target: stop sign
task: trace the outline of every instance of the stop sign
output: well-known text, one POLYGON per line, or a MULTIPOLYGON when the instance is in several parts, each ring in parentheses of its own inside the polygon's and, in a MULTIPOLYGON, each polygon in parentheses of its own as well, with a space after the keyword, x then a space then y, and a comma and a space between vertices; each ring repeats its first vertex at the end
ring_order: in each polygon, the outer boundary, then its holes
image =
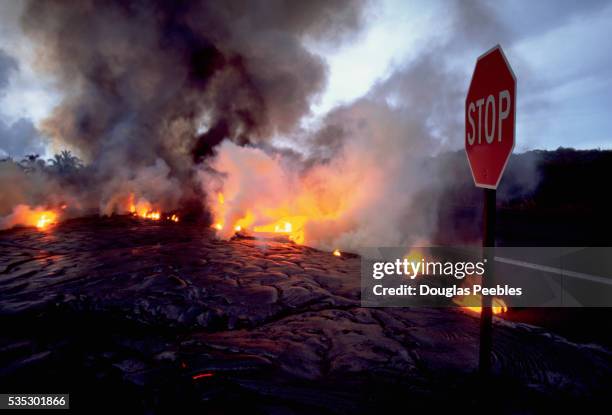
POLYGON ((465 113, 465 147, 470 167, 476 186, 487 188, 496 189, 500 180, 510 155, 514 147, 516 100, 516 78, 500 46, 498 45, 478 57, 466 98, 465 113))

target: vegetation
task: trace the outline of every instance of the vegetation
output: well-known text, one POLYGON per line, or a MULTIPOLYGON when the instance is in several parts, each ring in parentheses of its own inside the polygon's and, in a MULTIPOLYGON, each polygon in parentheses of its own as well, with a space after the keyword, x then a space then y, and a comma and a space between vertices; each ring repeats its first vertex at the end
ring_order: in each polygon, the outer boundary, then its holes
POLYGON ((53 171, 63 176, 72 174, 83 167, 83 163, 78 157, 74 156, 71 152, 67 150, 62 150, 59 154, 55 154, 54 157, 48 160, 48 167, 53 171))
POLYGON ((28 154, 16 163, 10 156, 0 160, 0 163, 14 163, 28 173, 35 173, 33 172, 46 173, 66 177, 73 175, 79 171, 84 167, 82 160, 67 150, 63 150, 46 161, 41 158, 39 154, 28 154))

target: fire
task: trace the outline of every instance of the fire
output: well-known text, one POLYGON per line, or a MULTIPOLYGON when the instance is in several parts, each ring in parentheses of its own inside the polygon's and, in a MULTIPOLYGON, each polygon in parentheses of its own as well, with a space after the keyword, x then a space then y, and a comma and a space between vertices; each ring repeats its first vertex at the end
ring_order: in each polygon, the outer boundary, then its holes
MULTIPOLYGON (((138 210, 136 208, 132 209, 129 210, 133 214, 132 215, 140 217, 144 219, 156 220, 160 220, 161 216, 161 215, 160 211, 147 210, 147 209, 138 210)), ((173 215, 176 219, 172 219, 169 217, 167 218, 176 222, 179 218, 173 215)))
POLYGON ((402 259, 406 260, 411 263, 418 263, 424 260, 425 258, 421 249, 417 248, 411 248, 409 252, 402 259))
POLYGON ((360 199, 371 196, 364 188, 353 185, 361 180, 362 170, 352 169, 344 174, 331 175, 327 166, 316 166, 309 169, 306 174, 285 167, 281 158, 258 149, 238 147, 230 143, 223 143, 213 165, 214 170, 225 174, 212 177, 203 174, 202 180, 206 193, 214 196, 208 199, 208 205, 213 217, 213 226, 221 238, 229 238, 238 230, 255 236, 282 235, 299 244, 316 244, 324 234, 328 244, 335 244, 331 237, 347 231, 347 228, 357 226, 358 219, 340 222, 349 211, 360 205, 360 199))
POLYGON ((304 217, 294 216, 296 217, 285 217, 275 222, 269 224, 256 226, 252 229, 255 233, 266 234, 266 233, 283 234, 287 236, 291 240, 299 244, 303 244, 305 240, 304 223, 305 225, 307 219, 304 217))
MULTIPOLYGON (((140 198, 135 202, 134 194, 130 194, 128 200, 128 210, 133 216, 137 216, 144 219, 155 220, 160 220, 162 216, 160 211, 152 207, 152 206, 147 200, 140 198)), ((176 220, 170 219, 176 222, 178 221, 178 217, 175 215, 172 216, 176 216, 176 220)))
POLYGON ((410 262, 421 262, 424 258, 424 256, 421 250, 417 248, 412 248, 404 257, 404 259, 408 260, 410 262))
POLYGON ((292 222, 284 221, 284 220, 274 225, 274 232, 279 233, 291 233, 294 226, 290 223, 292 222))
POLYGON ((332 254, 335 256, 340 257, 342 256, 341 251, 339 249, 335 249, 332 254))
POLYGON ((55 224, 59 221, 59 217, 63 210, 61 206, 57 209, 51 209, 47 207, 37 206, 39 207, 31 207, 25 204, 21 204, 14 207, 12 213, 3 218, 0 218, 0 229, 7 229, 18 225, 35 227, 40 230, 44 230, 55 224))
MULTIPOLYGON (((505 313, 508 311, 508 307, 504 300, 499 298, 493 298, 492 303, 492 312, 496 315, 505 313)), ((479 306, 474 306, 462 305, 467 302, 465 297, 458 299, 457 298, 453 300, 456 304, 461 305, 462 309, 475 313, 480 314, 483 308, 479 306)), ((479 301, 481 296, 477 296, 479 301)))
POLYGON ((39 229, 44 229, 53 224, 56 223, 57 215, 54 211, 42 211, 42 212, 35 214, 37 215, 37 219, 35 219, 36 223, 36 227, 39 229))
POLYGON ((249 212, 248 211, 245 215, 234 222, 234 231, 238 232, 243 230, 247 230, 251 227, 255 220, 253 215, 249 212))
MULTIPOLYGON (((285 235, 291 240, 302 245, 305 241, 305 232, 304 228, 307 221, 307 216, 283 216, 284 210, 274 209, 266 209, 263 216, 266 217, 280 217, 280 219, 266 223, 260 224, 263 220, 257 221, 254 213, 250 209, 242 215, 230 221, 232 225, 226 229, 224 220, 216 220, 212 226, 218 231, 226 230, 226 232, 232 230, 235 232, 246 231, 254 233, 256 235, 276 234, 285 235)), ((214 210, 215 217, 222 218, 228 215, 226 209, 226 197, 220 191, 217 195, 217 203, 214 210)), ((222 235, 227 237, 228 235, 222 235)))
POLYGON ((158 211, 149 211, 142 215, 140 216, 144 218, 146 219, 157 220, 161 219, 160 218, 160 212, 158 211))
MULTIPOLYGON (((254 213, 249 210, 241 216, 230 221, 231 226, 226 228, 224 220, 218 220, 211 226, 218 231, 224 231, 228 232, 232 229, 234 232, 247 231, 260 235, 271 234, 280 234, 285 235, 291 240, 300 244, 304 243, 305 238, 304 231, 304 225, 306 222, 306 217, 296 216, 281 217, 279 220, 263 224, 256 224, 256 218, 254 213)), ((222 217, 228 216, 226 209, 226 196, 221 192, 217 192, 217 202, 214 211, 216 217, 222 217)), ((281 214, 274 210, 270 209, 266 213, 265 217, 273 217, 281 214)))

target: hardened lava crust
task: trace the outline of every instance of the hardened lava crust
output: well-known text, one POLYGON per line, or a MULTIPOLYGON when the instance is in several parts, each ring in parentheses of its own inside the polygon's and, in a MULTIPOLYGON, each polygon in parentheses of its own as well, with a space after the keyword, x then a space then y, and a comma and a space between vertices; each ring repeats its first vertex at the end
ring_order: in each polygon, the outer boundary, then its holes
POLYGON ((86 410, 125 408, 155 413, 196 407, 226 413, 247 409, 252 413, 356 413, 407 405, 413 408, 441 409, 460 406, 463 411, 506 406, 505 412, 520 412, 523 408, 583 407, 607 401, 612 381, 612 353, 605 346, 575 343, 536 327, 495 318, 493 376, 485 383, 477 375, 479 321, 476 315, 457 309, 401 308, 360 308, 360 258, 355 255, 336 255, 286 241, 237 238, 220 241, 209 227, 186 223, 172 223, 122 217, 73 219, 45 229, 19 228, 0 232, 0 389, 24 393, 31 390, 71 394, 71 407, 86 410))

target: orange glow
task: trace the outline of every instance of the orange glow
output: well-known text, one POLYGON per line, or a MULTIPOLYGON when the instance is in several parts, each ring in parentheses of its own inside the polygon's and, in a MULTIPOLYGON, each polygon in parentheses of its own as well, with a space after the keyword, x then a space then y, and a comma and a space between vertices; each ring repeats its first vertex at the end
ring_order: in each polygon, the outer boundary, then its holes
POLYGON ((411 263, 418 263, 425 259, 425 258, 422 252, 419 248, 411 248, 411 250, 402 258, 406 260, 407 260, 411 263))
POLYGON ((29 205, 19 204, 13 208, 12 212, 0 222, 0 229, 7 229, 18 225, 35 227, 40 230, 44 230, 57 223, 59 220, 60 213, 62 212, 60 208, 56 210, 41 206, 35 207, 30 207, 29 205))
POLYGON ((421 250, 417 248, 412 248, 404 257, 404 259, 406 259, 410 262, 421 262, 424 258, 424 256, 421 250))
POLYGON ((56 223, 57 218, 57 214, 55 212, 51 211, 44 211, 36 213, 37 217, 35 220, 36 222, 36 227, 39 229, 44 229, 53 224, 56 223))
POLYGON ((339 249, 335 249, 332 254, 335 256, 340 257, 342 256, 341 251, 339 249))
POLYGON ((214 375, 214 373, 208 372, 204 372, 206 373, 202 373, 194 375, 192 377, 193 380, 197 380, 199 379, 213 377, 214 375))
POLYGON ((284 234, 292 241, 299 244, 303 244, 305 240, 304 226, 307 221, 307 218, 303 216, 294 216, 292 217, 285 217, 275 222, 264 225, 255 226, 253 230, 256 233, 265 233, 284 234))
POLYGON ((290 222, 284 221, 280 221, 280 222, 275 224, 274 227, 274 232, 281 233, 291 233, 293 228, 293 226, 290 222))
POLYGON ((218 236, 222 238, 231 238, 237 228, 256 237, 275 236, 285 236, 292 241, 299 244, 315 244, 324 237, 329 239, 328 243, 333 243, 333 235, 338 235, 357 225, 357 221, 342 219, 353 214, 352 210, 358 207, 362 198, 371 197, 364 187, 357 187, 353 185, 362 179, 362 170, 351 169, 347 174, 330 174, 327 166, 311 167, 305 175, 284 167, 280 158, 257 149, 250 149, 224 145, 214 162, 214 169, 225 174, 222 179, 215 177, 204 183, 206 192, 214 196, 207 200, 215 224, 220 223, 224 225, 218 236))
MULTIPOLYGON (((495 315, 506 313, 508 311, 508 307, 504 300, 499 298, 493 298, 492 303, 492 310, 495 315)), ((456 304, 461 305, 461 308, 467 311, 474 312, 472 313, 480 314, 482 310, 481 306, 462 305, 468 302, 465 297, 461 298, 456 298, 453 300, 456 304)), ((481 296, 477 296, 480 301, 481 296)))
POLYGON ((159 211, 149 211, 140 216, 146 219, 155 220, 159 220, 161 216, 161 215, 159 211))
POLYGON ((252 225, 255 219, 252 213, 251 212, 247 212, 244 216, 235 221, 234 220, 234 225, 233 227, 234 231, 238 232, 244 230, 248 230, 252 225))
POLYGON ((174 222, 179 222, 179 217, 175 214, 174 214, 170 216, 169 219, 170 220, 174 222))
POLYGON ((161 212, 153 207, 147 200, 140 198, 136 201, 135 200, 134 194, 130 194, 128 199, 127 208, 130 213, 134 216, 137 216, 144 219, 155 220, 161 220, 161 212))
POLYGON ((212 226, 218 231, 224 231, 221 236, 226 237, 231 236, 230 231, 239 232, 244 230, 252 232, 256 234, 281 234, 286 235, 291 240, 300 244, 304 243, 305 237, 304 228, 307 218, 303 216, 284 216, 285 210, 281 209, 266 209, 263 216, 269 218, 280 217, 280 219, 266 223, 263 219, 257 220, 253 211, 248 210, 238 217, 231 217, 228 211, 228 201, 222 192, 217 192, 217 203, 212 206, 214 217, 219 219, 212 226), (225 226, 226 221, 233 225, 227 228, 225 226))

